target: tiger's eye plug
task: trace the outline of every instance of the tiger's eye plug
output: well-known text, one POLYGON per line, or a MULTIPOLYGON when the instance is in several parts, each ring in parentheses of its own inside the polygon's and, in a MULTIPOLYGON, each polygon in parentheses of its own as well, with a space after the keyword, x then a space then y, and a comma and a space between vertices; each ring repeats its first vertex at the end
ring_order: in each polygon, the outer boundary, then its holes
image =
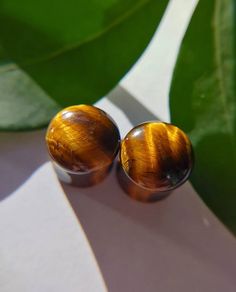
POLYGON ((145 202, 151 202, 159 200, 167 196, 170 192, 178 187, 187 180, 191 172, 193 165, 193 152, 191 142, 185 133, 177 127, 173 125, 156 121, 152 121, 141 124, 133 128, 126 136, 121 143, 119 162, 117 166, 117 174, 120 185, 129 196, 137 200, 145 202))
POLYGON ((59 112, 52 120, 48 128, 46 135, 46 142, 49 153, 55 169, 60 180, 66 183, 72 184, 81 187, 85 187, 93 185, 104 179, 107 175, 119 150, 120 142, 120 136, 118 128, 112 119, 102 110, 96 107, 88 105, 78 105, 68 107, 59 112))

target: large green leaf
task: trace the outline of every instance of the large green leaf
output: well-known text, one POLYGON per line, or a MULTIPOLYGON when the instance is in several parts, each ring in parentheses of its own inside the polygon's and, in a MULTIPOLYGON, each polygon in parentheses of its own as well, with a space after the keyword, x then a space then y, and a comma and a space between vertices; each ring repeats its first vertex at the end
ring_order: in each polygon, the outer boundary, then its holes
POLYGON ((31 129, 46 126, 50 119, 60 108, 54 100, 50 99, 44 91, 22 70, 13 63, 6 60, 1 60, 0 67, 0 130, 20 130, 31 129))
POLYGON ((235 65, 236 59, 235 40, 236 32, 235 11, 236 0, 200 0, 183 41, 174 73, 170 95, 170 101, 172 121, 181 127, 189 134, 194 146, 195 154, 195 168, 192 175, 192 183, 207 204, 232 231, 236 234, 236 142, 236 86, 235 65))
POLYGON ((8 59, 6 53, 0 45, 0 130, 23 130, 27 129, 29 130, 47 125, 52 115, 53 115, 60 109, 59 105, 47 95, 26 73, 15 64, 8 59))
POLYGON ((43 0, 39 1, 23 0, 0 0, 0 41, 11 58, 22 68, 60 105, 64 106, 79 103, 92 103, 104 95, 113 87, 135 62, 145 48, 154 32, 167 4, 168 0, 106 0, 102 1, 92 0, 61 0, 53 1, 43 0))

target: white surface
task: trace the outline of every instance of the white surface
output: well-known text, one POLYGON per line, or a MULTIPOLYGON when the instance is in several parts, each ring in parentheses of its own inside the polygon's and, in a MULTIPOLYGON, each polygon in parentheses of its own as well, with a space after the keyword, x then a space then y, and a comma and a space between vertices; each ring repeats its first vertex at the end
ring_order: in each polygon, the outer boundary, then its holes
POLYGON ((0 207, 0 232, 1 236, 0 249, 0 291, 20 291, 24 292, 49 291, 55 292, 64 291, 106 291, 105 285, 101 276, 92 252, 82 229, 78 223, 68 203, 53 171, 50 163, 48 162, 35 171, 35 172, 25 183, 1 202, 0 207))
POLYGON ((121 85, 139 100, 141 100, 150 111, 156 115, 162 120, 167 122, 170 120, 169 109, 169 99, 168 97, 172 74, 175 64, 180 44, 185 32, 185 31, 198 0, 173 0, 170 1, 165 14, 151 42, 141 58, 127 76, 122 80, 121 85))
MULTIPOLYGON (((0 196, 0 292, 74 292, 105 291, 106 288, 98 268, 99 267, 109 291, 114 292, 191 291, 208 292, 235 291, 236 283, 236 241, 233 237, 204 205, 188 183, 176 191, 167 199, 156 204, 142 204, 129 199, 118 186, 114 172, 101 184, 92 188, 82 189, 65 186, 62 190, 48 160, 44 142, 44 130, 28 133, 9 134, 0 133, 0 171, 1 175, 0 196), (90 248, 90 244, 97 260, 97 264, 90 248), (85 233, 90 243, 86 240, 85 233)), ((178 47, 186 25, 196 1, 191 0, 173 0, 163 21, 154 39, 142 58, 128 75, 122 80, 121 86, 137 97, 135 99, 120 87, 98 103, 100 107, 106 110, 117 122, 121 130, 122 136, 134 125, 145 120, 154 119, 155 115, 164 120, 169 121, 168 102, 168 90, 178 47)))

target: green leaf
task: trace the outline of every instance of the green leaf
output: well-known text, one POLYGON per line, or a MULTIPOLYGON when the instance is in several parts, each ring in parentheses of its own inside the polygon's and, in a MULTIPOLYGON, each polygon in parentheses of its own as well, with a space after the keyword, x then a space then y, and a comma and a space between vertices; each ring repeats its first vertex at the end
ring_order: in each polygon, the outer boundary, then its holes
POLYGON ((194 146, 195 154, 195 167, 191 179, 194 186, 206 203, 215 213, 232 231, 236 234, 236 185, 235 181, 236 171, 236 87, 235 65, 236 58, 235 41, 236 32, 235 11, 236 0, 210 0, 206 1, 200 0, 183 41, 173 78, 170 95, 170 102, 172 121, 183 129, 189 134, 194 146))
POLYGON ((45 92, 23 71, 14 64, 6 60, 0 62, 0 130, 28 130, 45 126, 49 121, 50 119, 60 108, 53 100, 49 98, 45 92))
POLYGON ((5 25, 0 25, 0 41, 9 56, 35 80, 56 102, 62 106, 81 103, 93 103, 112 89, 121 78, 131 67, 145 48, 154 32, 160 20, 168 1, 164 0, 107 0, 103 1, 67 0, 50 1, 46 0, 37 1, 23 0, 1 0, 0 5, 0 23, 5 25))
POLYGON ((1 45, 0 46, 0 65, 2 61, 2 60, 6 58, 5 55, 5 53, 1 45))

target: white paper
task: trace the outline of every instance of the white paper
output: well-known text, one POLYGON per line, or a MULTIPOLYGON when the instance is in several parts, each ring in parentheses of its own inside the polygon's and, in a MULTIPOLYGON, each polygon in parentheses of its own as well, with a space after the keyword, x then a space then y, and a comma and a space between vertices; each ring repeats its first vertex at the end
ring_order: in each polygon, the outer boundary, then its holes
POLYGON ((92 252, 82 229, 79 223, 76 219, 56 177, 52 168, 51 163, 47 162, 37 169, 32 176, 27 179, 17 190, 11 194, 0 203, 0 232, 1 236, 0 247, 0 291, 5 292, 20 291, 24 292, 55 291, 106 291, 105 285, 101 276, 92 252))

